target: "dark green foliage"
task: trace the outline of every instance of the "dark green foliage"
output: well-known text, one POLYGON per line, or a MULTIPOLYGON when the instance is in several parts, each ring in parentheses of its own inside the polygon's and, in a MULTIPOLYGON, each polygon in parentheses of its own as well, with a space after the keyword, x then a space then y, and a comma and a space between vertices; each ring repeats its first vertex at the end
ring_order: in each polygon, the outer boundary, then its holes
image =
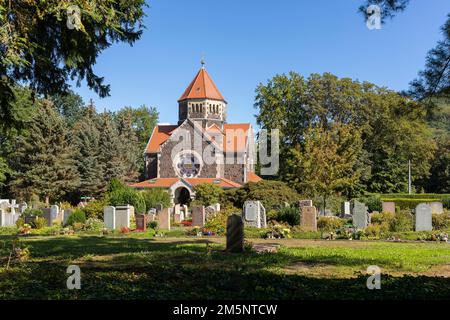
POLYGON ((382 211, 382 200, 377 196, 366 196, 364 197, 360 197, 359 196, 358 201, 365 203, 366 206, 368 206, 369 212, 377 211, 380 212, 382 211))
POLYGON ((141 192, 143 198, 145 202, 146 208, 148 210, 152 208, 155 208, 157 204, 162 204, 164 208, 166 208, 170 207, 171 199, 171 198, 167 190, 156 188, 152 188, 152 189, 144 191, 141 192))
POLYGON ((105 184, 103 174, 103 169, 104 165, 100 156, 100 141, 99 120, 97 115, 93 106, 89 106, 86 111, 85 114, 78 122, 74 124, 72 132, 72 140, 76 149, 76 153, 75 157, 77 169, 80 176, 80 186, 78 190, 80 196, 85 196, 98 197, 104 190, 105 184))
POLYGON ((211 204, 219 203, 224 191, 223 190, 220 186, 210 183, 204 183, 198 185, 194 187, 195 195, 195 204, 206 206, 213 205, 211 204))
POLYGON ((285 183, 280 181, 266 180, 255 183, 251 182, 246 184, 241 188, 226 192, 224 196, 226 202, 231 202, 236 208, 241 208, 246 200, 260 200, 266 209, 266 210, 270 210, 272 207, 281 205, 285 202, 289 203, 293 203, 301 199, 301 196, 294 190, 285 183))
POLYGON ((23 212, 22 216, 26 217, 35 216, 41 216, 43 215, 43 211, 39 209, 36 209, 28 208, 23 212))
POLYGON ((86 221, 86 217, 85 212, 79 209, 76 209, 69 217, 67 221, 66 225, 71 226, 72 226, 76 223, 79 223, 84 224, 86 221))
POLYGON ((299 208, 297 207, 287 207, 279 210, 276 210, 274 214, 270 217, 278 222, 284 223, 288 223, 291 226, 295 226, 300 224, 300 217, 299 208))
POLYGON ((79 184, 79 178, 73 158, 74 156, 74 150, 68 139, 68 132, 62 118, 54 110, 52 104, 44 100, 41 106, 41 111, 35 115, 28 125, 28 129, 26 134, 14 138, 14 142, 16 147, 10 158, 10 167, 14 169, 13 179, 10 185, 16 195, 20 195, 23 198, 28 198, 34 194, 40 196, 48 201, 51 198, 55 200, 59 199, 68 192, 74 190, 79 184))
POLYGON ((135 213, 146 213, 146 206, 144 198, 141 192, 137 191, 132 188, 128 187, 123 187, 125 188, 115 190, 109 194, 109 201, 110 205, 114 206, 123 205, 132 205, 135 209, 135 213))

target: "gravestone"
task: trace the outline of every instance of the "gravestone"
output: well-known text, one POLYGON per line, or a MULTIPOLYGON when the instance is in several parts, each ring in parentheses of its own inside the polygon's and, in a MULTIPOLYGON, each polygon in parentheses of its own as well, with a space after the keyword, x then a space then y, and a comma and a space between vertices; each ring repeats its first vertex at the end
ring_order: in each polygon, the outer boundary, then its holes
POLYGON ((189 214, 188 207, 187 205, 183 205, 183 213, 184 211, 182 218, 182 220, 187 220, 189 218, 189 214))
POLYGON ((149 213, 148 216, 148 222, 158 221, 157 220, 157 215, 154 213, 149 213))
POLYGON ((427 204, 430 206, 433 215, 434 214, 440 214, 444 213, 443 203, 441 202, 431 202, 427 204))
POLYGON ((45 219, 47 226, 52 226, 52 221, 53 221, 52 219, 51 212, 50 208, 44 208, 43 210, 42 208, 43 215, 41 216, 45 219))
POLYGON ((147 216, 144 214, 136 214, 136 229, 145 232, 147 227, 147 216))
POLYGON ((112 230, 114 230, 116 227, 116 208, 112 206, 108 206, 104 208, 104 220, 105 228, 112 230))
POLYGON ((12 215, 16 215, 16 209, 19 209, 19 205, 17 204, 15 199, 14 199, 12 200, 11 201, 10 208, 10 212, 12 215))
POLYGON ((155 214, 156 216, 156 212, 157 213, 155 208, 150 208, 152 209, 148 210, 147 214, 155 214))
POLYGON ((181 211, 181 206, 180 204, 176 204, 173 208, 174 221, 176 222, 175 219, 176 214, 179 217, 177 218, 179 221, 180 217, 181 211))
POLYGON ((192 211, 192 226, 194 226, 203 227, 205 224, 206 215, 204 206, 193 206, 192 211))
POLYGON ((181 221, 181 210, 179 213, 175 213, 174 216, 174 222, 176 223, 180 223, 181 221))
POLYGON ((64 209, 63 212, 62 224, 65 225, 67 224, 69 217, 73 214, 73 210, 71 209, 64 209))
POLYGON ((130 221, 131 217, 134 212, 134 207, 130 205, 125 205, 127 206, 116 206, 115 215, 116 216, 115 221, 115 229, 121 230, 119 229, 123 228, 130 228, 130 221))
POLYGON ((342 203, 341 208, 341 217, 346 218, 351 217, 351 205, 349 201, 346 201, 342 203))
POLYGON ((309 206, 309 207, 313 206, 313 201, 311 200, 300 200, 299 203, 299 208, 302 208, 304 206, 309 206))
POLYGON ((302 230, 307 231, 317 231, 317 218, 316 207, 312 206, 303 206, 301 210, 301 224, 302 230))
POLYGON ((164 210, 163 209, 163 205, 161 204, 157 204, 155 207, 157 215, 160 211, 164 210))
POLYGON ((267 228, 266 212, 264 207, 260 201, 244 201, 243 212, 244 224, 247 226, 259 228, 267 228))
POLYGON ((62 223, 63 219, 62 214, 61 216, 60 208, 56 205, 52 205, 50 208, 50 214, 52 221, 52 226, 54 222, 58 223, 62 223))
POLYGON ((20 215, 18 214, 13 214, 5 209, 0 208, 0 227, 6 227, 15 226, 16 223, 19 218, 20 215))
POLYGON ((216 213, 215 207, 213 206, 207 206, 205 209, 206 218, 204 219, 208 220, 213 217, 216 213))
POLYGON ((213 209, 217 212, 219 212, 221 210, 221 206, 220 203, 216 203, 211 206, 215 208, 213 209))
POLYGON ((431 231, 432 229, 432 212, 431 208, 428 204, 424 203, 421 203, 416 206, 415 213, 415 230, 418 231, 431 231))
POLYGON ((395 202, 384 202, 383 200, 382 205, 382 212, 387 213, 391 213, 395 214, 395 202))
POLYGON ((169 208, 164 208, 157 214, 158 225, 160 229, 165 229, 170 230, 170 215, 169 208))
POLYGON ((237 214, 233 214, 228 217, 227 221, 226 240, 226 250, 230 252, 236 253, 240 253, 244 251, 244 223, 242 217, 237 214))
POLYGON ((23 202, 19 204, 19 213, 22 214, 23 214, 28 207, 28 204, 25 202, 23 202))
POLYGON ((355 201, 353 205, 353 225, 358 229, 363 229, 367 227, 370 223, 370 215, 369 215, 367 206, 363 203, 356 201, 355 201))

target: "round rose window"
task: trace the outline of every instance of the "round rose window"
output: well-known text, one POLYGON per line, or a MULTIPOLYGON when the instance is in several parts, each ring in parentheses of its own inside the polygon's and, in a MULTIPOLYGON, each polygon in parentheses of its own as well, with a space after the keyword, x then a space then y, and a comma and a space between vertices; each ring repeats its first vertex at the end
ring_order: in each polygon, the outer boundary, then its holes
POLYGON ((181 177, 189 178, 196 177, 200 172, 201 166, 201 162, 198 156, 191 152, 186 152, 178 155, 176 160, 175 161, 175 165, 178 172, 181 177))

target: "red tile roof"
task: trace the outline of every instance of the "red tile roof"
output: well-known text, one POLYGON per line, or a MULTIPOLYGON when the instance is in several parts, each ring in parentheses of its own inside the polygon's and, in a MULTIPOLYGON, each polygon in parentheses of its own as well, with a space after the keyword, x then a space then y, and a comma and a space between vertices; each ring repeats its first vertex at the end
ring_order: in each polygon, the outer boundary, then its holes
POLYGON ((248 172, 247 177, 248 182, 258 182, 264 179, 262 179, 262 178, 257 175, 253 172, 248 172))
MULTIPOLYGON (((205 130, 214 137, 214 134, 221 133, 225 134, 224 138, 225 142, 224 148, 222 145, 223 150, 227 152, 244 152, 246 148, 250 126, 247 122, 242 124, 224 124, 223 131, 216 125, 211 126, 205 130)), ((158 125, 154 130, 146 149, 146 153, 155 153, 159 152, 159 147, 170 137, 172 133, 177 127, 176 125, 158 125)))
POLYGON ((197 74, 183 94, 178 101, 189 99, 209 99, 225 101, 225 100, 214 83, 209 75, 203 67, 197 74))

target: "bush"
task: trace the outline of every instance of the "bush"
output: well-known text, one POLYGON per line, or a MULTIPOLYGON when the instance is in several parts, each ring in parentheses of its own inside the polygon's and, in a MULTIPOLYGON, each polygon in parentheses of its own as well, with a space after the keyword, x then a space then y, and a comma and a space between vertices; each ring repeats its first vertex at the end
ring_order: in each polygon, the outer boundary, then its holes
POLYGON ((359 199, 359 201, 364 203, 367 205, 369 212, 373 212, 376 211, 381 212, 382 210, 382 202, 380 198, 375 196, 370 196, 368 197, 364 197, 359 199))
POLYGON ((23 218, 19 218, 16 222, 16 227, 19 228, 23 227, 25 223, 25 220, 23 218))
POLYGON ((413 209, 420 203, 429 202, 440 201, 440 199, 432 198, 386 198, 382 200, 388 202, 395 202, 395 205, 400 207, 402 209, 413 209))
POLYGON ((147 227, 151 229, 156 230, 158 227, 158 222, 156 221, 150 221, 149 223, 148 221, 147 227))
POLYGON ((291 204, 301 199, 302 198, 295 190, 291 188, 285 183, 280 181, 267 180, 263 180, 256 183, 254 182, 250 182, 246 184, 241 188, 226 192, 226 197, 225 202, 229 201, 237 208, 242 208, 245 201, 250 200, 257 200, 261 201, 266 210, 270 210, 275 206, 286 202, 291 204))
POLYGON ((206 229, 210 230, 216 234, 221 235, 225 234, 226 230, 226 225, 229 214, 230 215, 237 212, 240 212, 240 210, 233 207, 225 207, 227 208, 223 208, 218 212, 207 220, 205 227, 206 229))
POLYGON ((37 216, 33 222, 31 222, 31 227, 35 229, 41 229, 47 226, 47 220, 45 218, 41 217, 37 216))
POLYGON ((80 224, 84 224, 86 221, 86 216, 84 211, 80 209, 75 209, 73 213, 69 217, 66 224, 68 226, 75 226, 73 225, 77 223, 80 224))
POLYGON ((391 230, 389 231, 396 232, 403 232, 410 231, 414 230, 414 216, 408 211, 406 209, 395 214, 393 223, 391 226, 391 230))
POLYGON ((109 198, 105 197, 104 198, 88 202, 86 206, 79 209, 84 212, 87 219, 91 218, 98 219, 103 219, 103 213, 104 207, 108 205, 108 199, 109 198))
POLYGON ((125 187, 120 189, 115 190, 109 194, 109 201, 110 205, 114 206, 125 205, 130 205, 134 206, 136 213, 146 213, 146 205, 142 193, 137 191, 129 187, 125 187))
POLYGON ((84 226, 85 230, 90 231, 101 231, 103 230, 105 226, 103 221, 95 218, 88 218, 84 226))
POLYGON ((443 207, 450 210, 450 196, 447 196, 442 199, 443 207))
POLYGON ((299 208, 295 207, 287 207, 279 210, 271 210, 270 213, 271 218, 277 221, 283 223, 287 223, 291 226, 295 226, 300 224, 300 217, 299 208))
POLYGON ((367 228, 371 227, 370 231, 374 230, 379 229, 381 233, 394 232, 403 232, 412 231, 414 226, 414 218, 412 214, 407 210, 403 210, 396 213, 380 213, 371 215, 371 225, 367 228))
POLYGON ((195 203, 199 205, 207 206, 220 202, 220 200, 223 194, 223 189, 219 186, 215 184, 209 183, 204 183, 198 185, 194 187, 195 195, 195 203))
POLYGON ((432 220, 433 230, 446 230, 450 228, 450 213, 446 213, 442 214, 433 214, 432 216, 432 220))
POLYGON ((317 226, 319 231, 326 232, 333 232, 343 227, 345 223, 345 220, 340 218, 334 217, 320 217, 317 222, 317 226))
POLYGON ((28 208, 23 212, 22 216, 27 217, 35 216, 39 217, 43 215, 43 211, 39 209, 36 209, 28 208))
POLYGON ((166 190, 158 188, 152 188, 152 189, 141 192, 142 195, 145 203, 146 209, 147 210, 152 209, 150 208, 155 208, 157 204, 162 204, 164 208, 170 207, 171 201, 170 195, 169 194, 166 190))

